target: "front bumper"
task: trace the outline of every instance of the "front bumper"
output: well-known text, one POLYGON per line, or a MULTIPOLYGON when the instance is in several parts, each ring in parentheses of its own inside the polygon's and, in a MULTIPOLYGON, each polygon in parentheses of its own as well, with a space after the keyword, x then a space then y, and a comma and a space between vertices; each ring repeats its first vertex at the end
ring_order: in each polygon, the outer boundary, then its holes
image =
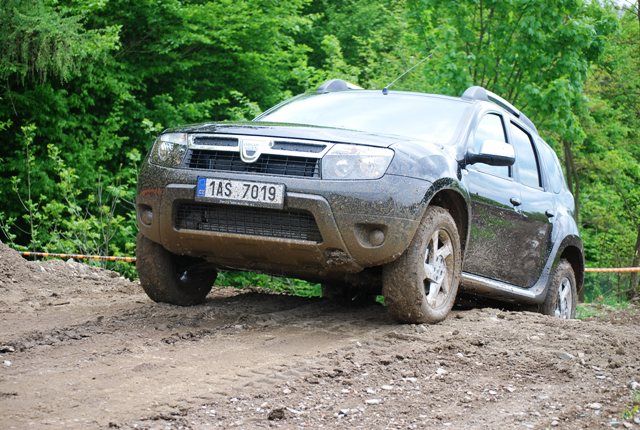
POLYGON ((140 175, 137 199, 139 231, 173 253, 204 258, 220 267, 259 271, 280 275, 325 279, 357 272, 392 261, 402 254, 413 237, 424 209, 424 198, 431 184, 427 181, 395 175, 386 175, 378 180, 356 181, 332 181, 276 176, 163 168, 146 162, 140 175), (286 184, 285 210, 300 210, 311 213, 323 238, 319 242, 250 235, 183 229, 176 229, 176 207, 182 203, 194 203, 197 176, 286 184), (374 229, 384 232, 384 241, 377 246, 371 245, 369 233, 374 229), (150 223, 141 222, 141 210, 150 208, 154 216, 150 223))

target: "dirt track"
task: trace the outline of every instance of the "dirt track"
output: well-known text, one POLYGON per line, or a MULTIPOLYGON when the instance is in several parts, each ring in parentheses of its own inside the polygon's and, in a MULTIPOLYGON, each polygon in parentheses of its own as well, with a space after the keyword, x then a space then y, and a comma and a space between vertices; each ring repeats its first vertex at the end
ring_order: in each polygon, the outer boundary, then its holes
POLYGON ((491 308, 455 311, 444 323, 433 326, 396 325, 387 318, 381 305, 351 310, 324 301, 232 289, 216 289, 204 305, 186 309, 151 303, 137 286, 109 272, 70 262, 28 263, 0 244, 0 362, 0 428, 120 427, 125 428, 281 427, 434 428, 589 428, 614 425, 620 428, 640 428, 640 414, 622 416, 633 409, 634 392, 640 394, 640 315, 633 311, 613 314, 600 321, 562 321, 530 313, 507 312, 491 308))

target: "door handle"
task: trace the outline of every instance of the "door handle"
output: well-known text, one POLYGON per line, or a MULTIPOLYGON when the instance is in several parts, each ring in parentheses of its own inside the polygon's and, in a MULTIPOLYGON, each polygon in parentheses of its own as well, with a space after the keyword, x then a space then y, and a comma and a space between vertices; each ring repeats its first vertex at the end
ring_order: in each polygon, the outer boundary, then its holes
POLYGON ((515 197, 512 197, 511 196, 510 201, 513 206, 520 206, 522 203, 520 199, 515 197))
POLYGON ((545 215, 550 218, 555 216, 555 213, 551 210, 547 209, 545 212, 545 215))

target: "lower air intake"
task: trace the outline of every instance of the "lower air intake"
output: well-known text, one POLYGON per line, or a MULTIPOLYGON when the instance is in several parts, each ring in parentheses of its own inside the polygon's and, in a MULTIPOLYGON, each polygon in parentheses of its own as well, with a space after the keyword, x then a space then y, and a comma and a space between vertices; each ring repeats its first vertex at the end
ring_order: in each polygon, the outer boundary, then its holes
POLYGON ((175 220, 175 228, 184 229, 269 237, 308 241, 319 243, 323 240, 314 218, 308 211, 295 211, 211 204, 189 203, 178 204, 175 220))

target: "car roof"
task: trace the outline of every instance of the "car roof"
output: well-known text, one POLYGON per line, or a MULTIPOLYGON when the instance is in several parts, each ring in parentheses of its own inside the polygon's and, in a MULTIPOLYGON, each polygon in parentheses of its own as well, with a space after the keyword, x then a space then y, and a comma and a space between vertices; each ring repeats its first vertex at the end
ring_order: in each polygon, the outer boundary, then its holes
POLYGON ((344 91, 331 91, 320 93, 315 92, 305 94, 310 95, 332 94, 336 93, 345 94, 360 94, 364 93, 371 94, 377 94, 383 97, 392 97, 395 95, 405 95, 429 98, 435 98, 451 100, 461 102, 467 104, 473 104, 478 101, 474 100, 464 99, 460 97, 450 96, 439 94, 428 93, 409 91, 393 90, 389 90, 386 94, 381 91, 383 90, 355 89, 351 89, 344 91))
MULTIPOLYGON (((361 94, 364 92, 372 94, 379 94, 386 97, 395 94, 407 95, 420 97, 439 98, 470 104, 489 103, 500 108, 503 111, 517 118, 537 135, 539 134, 535 125, 525 114, 509 102, 496 94, 480 86, 472 86, 466 89, 460 97, 455 97, 437 94, 431 94, 419 92, 399 91, 391 92, 387 86, 381 90, 366 90, 356 85, 340 79, 333 79, 323 83, 315 92, 316 95, 333 93, 350 94, 348 93, 361 94)), ((313 93, 306 93, 307 97, 313 95, 313 93)))

